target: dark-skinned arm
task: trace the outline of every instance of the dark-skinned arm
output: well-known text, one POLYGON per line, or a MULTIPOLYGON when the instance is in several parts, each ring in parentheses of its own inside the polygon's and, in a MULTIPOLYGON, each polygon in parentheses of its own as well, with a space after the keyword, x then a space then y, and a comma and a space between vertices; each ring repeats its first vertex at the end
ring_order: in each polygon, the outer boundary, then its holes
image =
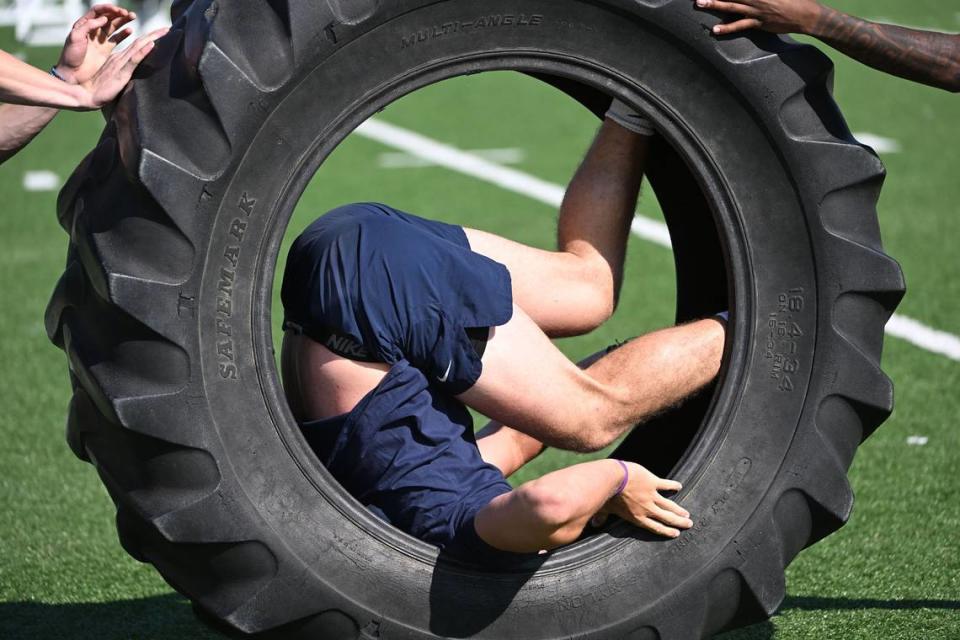
POLYGON ((823 5, 815 0, 740 0, 736 2, 727 2, 720 0, 697 0, 697 7, 738 14, 743 17, 731 23, 714 26, 714 34, 726 35, 754 28, 758 28, 775 33, 799 33, 815 37, 845 54, 873 68, 910 80, 954 92, 960 91, 960 35, 927 31, 871 22, 844 13, 823 5))

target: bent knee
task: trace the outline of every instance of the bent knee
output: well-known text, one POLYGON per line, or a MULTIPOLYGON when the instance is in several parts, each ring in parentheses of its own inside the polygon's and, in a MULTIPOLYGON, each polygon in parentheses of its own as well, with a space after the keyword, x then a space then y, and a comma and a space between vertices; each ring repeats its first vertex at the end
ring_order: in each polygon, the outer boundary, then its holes
POLYGON ((586 429, 580 434, 578 434, 576 452, 585 454, 596 453, 614 443, 619 435, 618 431, 611 429, 602 429, 593 428, 586 429))
POLYGON ((603 421, 590 416, 585 416, 581 419, 574 421, 568 425, 565 433, 554 446, 577 453, 586 454, 595 453, 614 443, 623 430, 620 426, 610 421, 603 421))
POLYGON ((618 301, 619 286, 605 261, 599 260, 582 259, 583 263, 573 281, 567 283, 567 296, 572 309, 576 309, 576 317, 571 323, 571 333, 576 336, 588 333, 605 324, 614 313, 618 301))
POLYGON ((615 311, 616 299, 607 292, 597 289, 592 289, 582 298, 579 307, 580 312, 577 333, 582 335, 593 331, 607 322, 615 311))

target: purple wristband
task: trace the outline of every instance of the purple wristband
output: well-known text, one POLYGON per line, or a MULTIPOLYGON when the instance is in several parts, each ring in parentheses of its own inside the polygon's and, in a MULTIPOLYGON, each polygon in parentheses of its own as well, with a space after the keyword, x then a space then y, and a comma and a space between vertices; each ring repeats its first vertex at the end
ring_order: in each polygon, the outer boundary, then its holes
POLYGON ((629 478, 629 471, 628 467, 624 461, 618 459, 617 461, 621 466, 624 472, 624 476, 614 495, 614 497, 618 496, 622 493, 626 486, 628 482, 629 478))

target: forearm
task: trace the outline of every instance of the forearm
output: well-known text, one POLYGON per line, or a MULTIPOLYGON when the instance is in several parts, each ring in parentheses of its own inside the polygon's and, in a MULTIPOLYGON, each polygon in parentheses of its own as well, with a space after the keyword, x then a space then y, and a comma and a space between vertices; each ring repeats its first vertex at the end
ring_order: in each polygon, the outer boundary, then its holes
POLYGON ((535 552, 568 544, 579 538, 589 521, 614 496, 624 479, 623 467, 615 460, 605 459, 575 465, 551 473, 522 485, 512 492, 499 496, 476 515, 475 524, 478 534, 488 543, 499 549, 521 553, 535 552))
POLYGON ((821 6, 817 16, 806 32, 847 55, 869 66, 903 78, 955 92, 960 91, 960 35, 924 31, 866 21, 843 13, 831 8, 821 6))
POLYGON ((14 155, 34 138, 55 116, 59 110, 45 107, 29 107, 18 105, 0 104, 0 165, 14 155))
POLYGON ((603 124, 594 142, 570 183, 561 207, 558 225, 558 246, 560 250, 586 258, 592 258, 599 254, 608 265, 610 281, 602 284, 613 287, 612 300, 619 289, 629 227, 635 214, 639 189, 642 181, 648 138, 629 131, 608 119, 603 124))
POLYGON ((545 445, 535 438, 495 421, 490 421, 477 435, 477 444, 482 458, 487 462, 499 468, 505 477, 509 477, 544 451, 545 445))
POLYGON ((88 92, 78 85, 70 84, 19 60, 6 52, 0 51, 0 102, 19 105, 73 109, 71 110, 81 110, 93 108, 88 92))

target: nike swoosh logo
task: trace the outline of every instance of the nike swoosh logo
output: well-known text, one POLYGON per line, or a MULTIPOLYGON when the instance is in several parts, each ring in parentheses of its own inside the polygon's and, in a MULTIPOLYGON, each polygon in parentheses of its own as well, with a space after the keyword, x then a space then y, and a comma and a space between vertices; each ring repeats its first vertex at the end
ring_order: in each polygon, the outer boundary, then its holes
POLYGON ((438 377, 437 380, 442 383, 446 382, 449 376, 452 367, 453 361, 451 359, 446 370, 443 375, 438 377))

